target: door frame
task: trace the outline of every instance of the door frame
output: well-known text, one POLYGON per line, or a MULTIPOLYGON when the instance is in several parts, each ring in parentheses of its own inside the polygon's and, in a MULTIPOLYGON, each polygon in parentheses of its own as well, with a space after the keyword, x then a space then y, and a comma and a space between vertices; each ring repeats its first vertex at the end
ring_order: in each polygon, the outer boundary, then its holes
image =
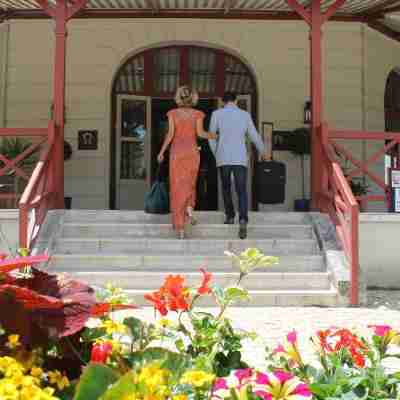
POLYGON ((118 94, 116 97, 116 106, 115 131, 116 146, 114 163, 115 165, 115 209, 120 209, 120 182, 123 181, 127 183, 132 180, 126 179, 120 179, 122 145, 122 141, 133 142, 133 138, 123 138, 121 130, 122 102, 125 100, 136 100, 146 102, 146 132, 144 144, 145 149, 144 152, 146 171, 146 180, 145 178, 146 189, 150 188, 151 180, 151 124, 152 104, 150 96, 145 96, 122 94, 118 94))

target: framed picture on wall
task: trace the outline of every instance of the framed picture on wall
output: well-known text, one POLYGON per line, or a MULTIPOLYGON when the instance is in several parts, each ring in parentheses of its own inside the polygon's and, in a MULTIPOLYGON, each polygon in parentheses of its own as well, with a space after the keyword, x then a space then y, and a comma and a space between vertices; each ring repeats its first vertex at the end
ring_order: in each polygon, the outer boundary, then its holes
POLYGON ((273 135, 273 129, 274 125, 273 122, 262 122, 262 137, 266 150, 266 155, 270 158, 272 158, 273 143, 272 139, 273 135))

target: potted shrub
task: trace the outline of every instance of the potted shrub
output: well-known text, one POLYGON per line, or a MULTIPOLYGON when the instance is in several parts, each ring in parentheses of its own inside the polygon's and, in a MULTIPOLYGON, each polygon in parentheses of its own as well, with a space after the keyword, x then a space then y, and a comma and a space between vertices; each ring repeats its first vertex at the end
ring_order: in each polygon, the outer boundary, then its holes
POLYGON ((304 160, 306 155, 310 154, 311 150, 311 146, 310 129, 306 127, 300 127, 302 128, 295 129, 289 137, 289 147, 291 152, 295 155, 300 157, 301 163, 302 192, 302 198, 294 200, 294 211, 309 211, 310 200, 306 198, 305 189, 305 177, 304 160))
MULTIPOLYGON (((68 141, 64 140, 64 161, 67 161, 71 159, 73 151, 72 152, 72 147, 68 141)), ((71 209, 72 199, 73 198, 69 196, 65 196, 67 197, 64 197, 64 201, 65 209, 71 209)))
POLYGON ((357 198, 363 196, 367 194, 369 190, 369 185, 365 181, 364 177, 357 177, 349 178, 350 163, 348 159, 343 157, 340 153, 336 153, 340 159, 342 163, 342 168, 344 175, 347 180, 352 191, 354 196, 356 197, 359 205, 360 211, 363 211, 363 201, 357 198))
POLYGON ((357 198, 363 196, 367 194, 369 189, 369 186, 362 177, 355 177, 351 179, 350 178, 349 183, 350 187, 354 195, 357 199, 359 205, 360 211, 364 211, 363 201, 362 200, 357 198))

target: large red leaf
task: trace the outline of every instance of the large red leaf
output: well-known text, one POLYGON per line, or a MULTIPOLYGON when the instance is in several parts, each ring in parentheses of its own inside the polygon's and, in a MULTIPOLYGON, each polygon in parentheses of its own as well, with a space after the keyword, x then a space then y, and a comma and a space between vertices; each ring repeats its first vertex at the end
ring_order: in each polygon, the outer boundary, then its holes
POLYGON ((0 286, 0 294, 4 295, 9 296, 19 303, 27 310, 50 309, 59 309, 64 306, 64 302, 54 297, 45 296, 27 288, 22 287, 10 284, 4 284, 0 286))
POLYGON ((11 259, 4 259, 1 254, 0 257, 1 261, 0 262, 0 273, 5 273, 31 265, 46 262, 49 260, 49 256, 45 255, 31 256, 23 257, 19 257, 11 259))
POLYGON ((115 304, 105 303, 97 303, 92 307, 91 312, 91 316, 94 317, 101 317, 110 312, 129 309, 137 309, 138 307, 134 305, 115 304))
MULTIPOLYGON (((30 331, 38 328, 45 331, 48 337, 55 339, 71 335, 82 329, 90 316, 92 308, 95 303, 95 298, 93 289, 81 282, 73 280, 64 275, 52 275, 36 269, 32 267, 32 277, 16 279, 13 285, 8 284, 8 289, 12 286, 16 286, 22 289, 27 289, 24 291, 19 291, 1 290, 5 285, 0 285, 0 306, 4 310, 3 306, 7 301, 8 307, 11 304, 22 308, 27 314, 31 322, 30 331), (23 297, 22 292, 26 295, 30 294, 30 297, 23 297)), ((0 313, 0 322, 7 331, 11 332, 6 322, 10 323, 9 318, 2 318, 2 313, 0 313)))

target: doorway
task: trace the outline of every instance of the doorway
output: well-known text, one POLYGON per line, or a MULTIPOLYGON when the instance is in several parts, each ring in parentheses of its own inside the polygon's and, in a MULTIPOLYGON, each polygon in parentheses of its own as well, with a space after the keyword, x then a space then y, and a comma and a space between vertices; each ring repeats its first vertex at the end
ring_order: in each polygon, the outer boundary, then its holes
MULTIPOLYGON (((237 57, 222 50, 196 45, 182 45, 164 46, 145 50, 132 56, 121 65, 114 79, 112 94, 112 121, 110 143, 110 208, 143 210, 145 195, 156 177, 158 170, 156 158, 167 129, 167 111, 175 107, 173 99, 177 86, 187 84, 196 89, 201 99, 196 107, 206 113, 205 129, 208 129, 211 112, 220 105, 217 99, 226 91, 236 92, 240 97, 240 106, 251 113, 254 121, 257 121, 257 90, 254 75, 248 66, 237 57)), ((199 138, 198 143, 201 155, 201 159, 197 189, 197 210, 223 210, 223 204, 215 160, 207 141, 199 138)), ((249 176, 249 204, 254 204, 254 197, 251 189, 252 165, 250 165, 249 176)), ((168 165, 164 162, 159 172, 168 179, 168 165)))
MULTIPOLYGON (((168 129, 168 122, 167 115, 168 111, 176 107, 175 102, 171 99, 153 99, 131 95, 123 95, 118 98, 117 117, 117 136, 116 201, 118 209, 133 210, 142 210, 144 206, 145 195, 158 175, 168 183, 169 178, 168 151, 163 163, 158 166, 157 157, 168 129)), ((200 154, 200 164, 197 185, 196 211, 213 211, 218 210, 218 180, 216 162, 207 140, 199 138, 198 143, 200 154)), ((208 130, 212 113, 218 105, 218 99, 201 99, 196 107, 205 113, 204 128, 208 130)))

